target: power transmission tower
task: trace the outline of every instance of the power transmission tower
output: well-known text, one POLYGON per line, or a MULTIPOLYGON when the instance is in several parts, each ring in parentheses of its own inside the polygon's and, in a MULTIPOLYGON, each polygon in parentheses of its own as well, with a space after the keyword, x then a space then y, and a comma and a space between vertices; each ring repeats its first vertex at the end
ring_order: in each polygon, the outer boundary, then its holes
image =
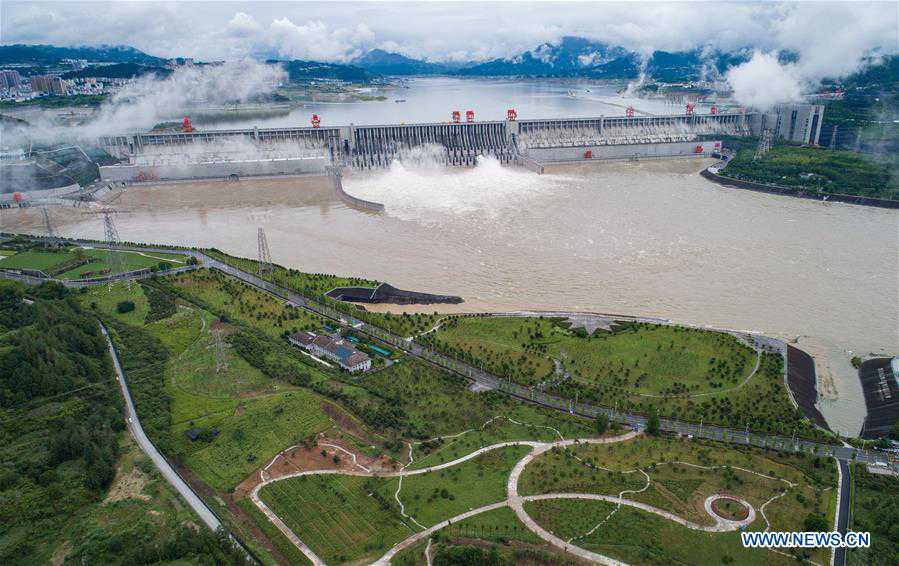
POLYGON ((41 212, 44 224, 46 235, 47 233, 48 243, 49 245, 54 247, 59 244, 56 233, 51 221, 49 213, 46 206, 41 208, 41 212))
MULTIPOLYGON (((104 218, 104 239, 108 244, 113 245, 120 243, 120 238, 112 216, 117 211, 110 208, 104 208, 101 212, 104 218)), ((110 269, 109 275, 121 273, 125 272, 124 258, 120 252, 107 247, 107 264, 110 269)), ((126 279, 126 286, 130 291, 131 285, 131 279, 126 279)), ((111 278, 109 282, 109 288, 113 287, 111 278)))
POLYGON ((267 241, 266 235, 263 228, 259 227, 257 232, 258 248, 258 262, 257 271, 258 275, 271 274, 273 270, 271 255, 267 241))
POLYGON ((756 161, 766 154, 770 148, 771 143, 773 134, 772 130, 766 129, 762 134, 755 154, 753 160, 756 161))
POLYGON ((226 356, 222 329, 215 329, 213 332, 215 351, 216 362, 215 369, 216 374, 228 368, 227 356, 226 356))

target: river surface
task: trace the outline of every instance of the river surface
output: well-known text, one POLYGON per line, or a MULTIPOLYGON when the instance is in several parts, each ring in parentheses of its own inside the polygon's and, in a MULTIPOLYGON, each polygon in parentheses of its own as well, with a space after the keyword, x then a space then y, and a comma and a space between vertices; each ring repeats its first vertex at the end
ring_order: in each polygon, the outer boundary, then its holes
MULTIPOLYGON (((899 214, 894 211, 834 203, 823 203, 720 187, 697 175, 706 162, 697 159, 555 166, 541 176, 485 159, 476 168, 449 170, 431 165, 425 151, 416 165, 396 163, 390 171, 348 174, 344 185, 349 193, 386 204, 386 213, 374 214, 345 207, 322 178, 181 183, 133 188, 116 200, 118 230, 123 240, 213 246, 238 255, 256 257, 256 227, 264 226, 275 262, 304 270, 368 276, 413 290, 462 295, 466 303, 442 310, 569 309, 664 317, 681 322, 756 331, 794 341, 816 358, 823 397, 820 408, 833 428, 852 435, 859 431, 865 412, 861 387, 849 361, 852 355, 899 354, 899 214)), ((643 100, 618 94, 627 84, 616 82, 487 80, 436 77, 415 79, 374 93, 389 97, 384 102, 310 103, 283 116, 220 119, 206 128, 304 126, 314 112, 328 125, 448 121, 452 110, 474 110, 478 119, 505 119, 506 108, 516 108, 521 119, 623 115, 628 104, 653 114, 683 113, 683 107, 660 100, 643 100)), ((54 207, 50 213, 61 235, 103 238, 102 216, 54 207)), ((0 210, 0 230, 43 232, 36 210, 0 210)))
MULTIPOLYGON (((213 124, 201 115, 194 120, 199 127, 215 128, 308 126, 313 113, 319 116, 322 126, 389 124, 420 122, 445 122, 450 120, 452 111, 459 110, 465 120, 465 110, 474 110, 476 120, 505 120, 507 108, 515 108, 520 119, 611 116, 624 116, 628 105, 634 106, 638 114, 683 114, 685 105, 668 102, 662 99, 643 99, 618 93, 626 89, 628 83, 619 81, 474 79, 431 77, 410 79, 402 85, 395 85, 374 90, 369 94, 387 96, 385 101, 345 102, 308 102, 285 115, 262 118, 218 117, 213 124)), ((709 105, 701 104, 696 106, 696 112, 708 112, 709 105)), ((180 119, 181 115, 176 113, 169 117, 180 119)))
MULTIPOLYGON (((748 330, 792 340, 816 358, 824 397, 820 407, 833 428, 856 435, 866 412, 858 379, 848 360, 855 354, 895 355, 899 349, 899 216, 895 211, 835 203, 825 203, 720 187, 697 175, 707 161, 691 159, 554 166, 541 176, 484 159, 476 168, 447 170, 436 166, 395 164, 389 172, 348 174, 344 184, 349 193, 386 204, 386 212, 378 214, 348 208, 332 194, 329 184, 321 178, 179 183, 130 188, 114 205, 128 211, 114 217, 122 240, 210 246, 250 258, 257 256, 257 227, 264 226, 274 261, 308 271, 367 276, 411 290, 462 295, 466 302, 449 310, 565 309, 656 316, 682 322, 748 330)), ((53 208, 50 213, 61 235, 103 238, 102 216, 67 208, 53 208)), ((0 227, 5 231, 43 232, 39 213, 33 209, 0 210, 0 227)))

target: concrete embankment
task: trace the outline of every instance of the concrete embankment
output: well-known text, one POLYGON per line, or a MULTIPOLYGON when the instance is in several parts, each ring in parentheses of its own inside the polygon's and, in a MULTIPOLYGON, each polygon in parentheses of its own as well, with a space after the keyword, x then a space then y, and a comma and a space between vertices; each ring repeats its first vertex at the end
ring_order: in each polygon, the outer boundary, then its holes
POLYGON ((825 430, 830 430, 825 418, 816 406, 818 399, 818 394, 816 386, 816 372, 814 360, 808 353, 788 345, 787 350, 787 383, 794 401, 806 417, 825 430))
POLYGON ((562 163, 619 160, 662 159, 676 157, 698 157, 709 156, 715 149, 721 147, 721 141, 689 141, 685 142, 667 142, 576 146, 562 147, 530 148, 519 159, 527 159, 539 165, 554 163, 562 163))
POLYGON ((365 200, 353 196, 345 192, 342 183, 342 174, 339 168, 329 166, 327 169, 328 175, 334 187, 336 193, 343 202, 352 207, 367 211, 376 212, 382 212, 386 209, 383 204, 365 200))
POLYGON ((829 201, 892 209, 899 209, 899 201, 894 201, 854 195, 821 193, 796 187, 789 187, 777 185, 771 185, 735 179, 721 175, 713 170, 722 170, 720 163, 701 171, 700 175, 709 180, 726 187, 744 189, 772 194, 777 194, 821 201, 829 201))

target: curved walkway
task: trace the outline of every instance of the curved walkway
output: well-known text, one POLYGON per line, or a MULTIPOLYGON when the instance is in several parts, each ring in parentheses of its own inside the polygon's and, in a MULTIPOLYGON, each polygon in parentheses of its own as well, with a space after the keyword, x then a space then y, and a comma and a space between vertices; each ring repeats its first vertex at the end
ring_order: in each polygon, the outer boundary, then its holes
MULTIPOLYGON (((373 564, 387 565, 397 554, 423 540, 428 539, 438 530, 478 514, 504 507, 511 508, 523 525, 546 542, 581 559, 611 566, 622 566, 622 562, 580 547, 553 534, 535 522, 524 509, 524 502, 563 499, 593 500, 628 506, 652 513, 691 529, 710 533, 734 531, 755 521, 757 516, 755 508, 745 499, 731 495, 713 494, 707 497, 704 504, 705 510, 714 521, 714 525, 701 525, 670 512, 644 503, 622 498, 628 492, 638 493, 643 490, 622 492, 617 496, 588 493, 554 493, 524 496, 518 493, 518 484, 523 470, 536 458, 557 447, 565 447, 583 444, 607 444, 627 441, 641 434, 633 431, 613 437, 560 440, 555 442, 511 441, 488 445, 459 458, 431 467, 410 470, 404 469, 413 462, 410 449, 409 463, 397 472, 378 473, 329 469, 295 472, 276 478, 263 474, 262 482, 255 486, 250 495, 253 502, 286 537, 317 566, 325 563, 258 497, 263 486, 282 480, 302 476, 328 474, 387 478, 412 476, 445 469, 470 460, 490 451, 510 446, 531 446, 532 450, 517 462, 510 473, 507 482, 507 499, 475 508, 429 527, 419 524, 413 517, 406 516, 422 529, 396 544, 373 564), (712 509, 713 501, 721 497, 735 499, 747 508, 748 516, 740 521, 729 520, 719 516, 712 509)), ((406 517, 399 495, 399 487, 395 495, 403 513, 406 517)), ((769 476, 748 470, 744 470, 765 477, 769 476)), ((647 475, 647 487, 652 479, 647 475)), ((602 522, 587 533, 592 533, 602 522)))

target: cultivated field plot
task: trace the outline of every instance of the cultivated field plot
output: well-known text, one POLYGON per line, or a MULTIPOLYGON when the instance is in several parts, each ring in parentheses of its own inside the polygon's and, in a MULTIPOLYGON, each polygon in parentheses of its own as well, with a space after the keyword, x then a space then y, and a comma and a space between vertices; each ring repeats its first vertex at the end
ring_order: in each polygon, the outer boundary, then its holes
POLYGON ((182 293, 212 311, 226 314, 232 320, 239 321, 259 329, 270 335, 279 337, 286 331, 291 333, 301 330, 315 330, 321 327, 323 320, 305 310, 285 305, 283 301, 217 271, 199 270, 172 276, 166 280, 178 292, 182 293))
MULTIPOLYGON (((471 460, 442 470, 404 477, 399 496, 405 507, 405 512, 421 524, 428 527, 469 510, 506 499, 506 485, 508 476, 517 461, 530 452, 531 448, 526 446, 511 446, 484 453, 471 460)), ((386 499, 392 498, 396 492, 400 478, 391 478, 379 492, 386 499)))
POLYGON ((407 525, 399 514, 394 500, 371 496, 380 493, 384 480, 351 476, 325 475, 293 478, 272 483, 260 490, 260 497, 285 523, 296 534, 328 564, 355 561, 363 562, 375 559, 392 546, 417 531, 413 524, 407 525))
MULTIPOLYGON (((606 445, 581 445, 565 449, 555 449, 539 457, 524 470, 519 486, 522 494, 569 492, 602 494, 616 497, 623 492, 626 499, 645 503, 701 525, 713 526, 714 521, 703 508, 707 497, 720 494, 741 497, 757 510, 756 520, 748 526, 748 530, 801 531, 817 520, 830 524, 836 495, 834 466, 832 459, 800 454, 782 454, 744 447, 736 448, 716 444, 668 438, 639 437, 628 442, 606 445)), ((604 505, 581 502, 547 502, 535 504, 550 522, 541 525, 559 534, 555 529, 584 534, 606 516, 593 514, 604 505), (572 518, 567 515, 580 509, 572 518)), ((727 534, 710 535, 694 531, 660 517, 654 527, 655 518, 646 519, 648 532, 657 533, 667 522, 662 531, 683 530, 691 539, 716 538, 730 542, 727 534)), ((659 552, 650 538, 639 542, 628 543, 650 556, 659 552)), ((628 508, 633 521, 641 522, 640 514, 652 515, 641 510, 628 508)), ((624 506, 600 531, 615 524, 624 506)), ((679 556, 676 551, 674 555, 687 562, 690 555, 679 556)), ((816 559, 824 558, 820 551, 814 551, 816 559)), ((610 554, 626 561, 633 558, 610 554)), ((728 550, 736 558, 737 548, 728 550)))

